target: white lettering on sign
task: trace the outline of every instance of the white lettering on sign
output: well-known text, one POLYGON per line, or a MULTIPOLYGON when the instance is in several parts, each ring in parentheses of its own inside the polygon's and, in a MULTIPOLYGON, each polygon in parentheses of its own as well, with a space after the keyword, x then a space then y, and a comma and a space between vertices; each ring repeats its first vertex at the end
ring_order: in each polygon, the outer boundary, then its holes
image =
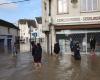
POLYGON ((90 17, 86 16, 80 16, 78 17, 68 17, 58 18, 56 19, 56 23, 68 23, 81 22, 87 22, 100 21, 100 16, 88 16, 90 17))
POLYGON ((81 18, 66 18, 64 19, 57 19, 57 22, 68 22, 72 21, 73 22, 77 22, 78 21, 79 23, 80 19, 81 18))
POLYGON ((100 16, 96 17, 83 17, 83 21, 85 21, 92 20, 90 21, 95 20, 100 20, 100 16))

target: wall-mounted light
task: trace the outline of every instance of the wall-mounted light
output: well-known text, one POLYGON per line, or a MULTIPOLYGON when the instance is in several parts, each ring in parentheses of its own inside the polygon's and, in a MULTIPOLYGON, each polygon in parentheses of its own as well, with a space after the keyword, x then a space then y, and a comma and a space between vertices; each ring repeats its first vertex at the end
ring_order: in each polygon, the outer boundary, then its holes
POLYGON ((72 4, 73 8, 77 8, 77 6, 78 0, 71 0, 71 2, 73 5, 72 4))
POLYGON ((71 3, 75 4, 78 3, 78 0, 71 0, 71 3))

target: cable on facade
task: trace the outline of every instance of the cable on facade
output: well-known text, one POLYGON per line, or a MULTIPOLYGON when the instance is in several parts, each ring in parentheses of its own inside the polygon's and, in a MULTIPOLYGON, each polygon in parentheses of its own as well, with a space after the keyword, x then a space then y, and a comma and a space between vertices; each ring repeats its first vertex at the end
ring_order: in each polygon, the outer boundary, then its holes
POLYGON ((10 4, 15 3, 15 4, 23 2, 29 1, 31 0, 20 0, 22 1, 17 1, 5 3, 0 3, 0 5, 10 4))

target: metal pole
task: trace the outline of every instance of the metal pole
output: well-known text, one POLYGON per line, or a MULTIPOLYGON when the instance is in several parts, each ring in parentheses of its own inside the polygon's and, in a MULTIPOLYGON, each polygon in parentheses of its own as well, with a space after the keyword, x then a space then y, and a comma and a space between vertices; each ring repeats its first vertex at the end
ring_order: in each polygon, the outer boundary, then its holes
POLYGON ((51 32, 51 56, 52 54, 52 30, 51 32))
POLYGON ((88 45, 87 40, 87 30, 86 33, 86 55, 87 53, 87 43, 88 45))
POLYGON ((35 37, 35 44, 36 42, 36 35, 35 37))
POLYGON ((52 45, 53 39, 52 41, 53 37, 53 27, 51 26, 50 25, 51 29, 51 56, 53 53, 52 54, 53 47, 53 43, 52 45))
POLYGON ((30 53, 31 51, 31 25, 30 27, 30 53))

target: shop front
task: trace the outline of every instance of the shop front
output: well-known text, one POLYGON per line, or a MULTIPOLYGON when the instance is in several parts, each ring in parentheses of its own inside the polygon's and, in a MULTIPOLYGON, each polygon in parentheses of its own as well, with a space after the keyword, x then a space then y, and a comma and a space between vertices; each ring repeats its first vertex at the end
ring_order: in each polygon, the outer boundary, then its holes
MULTIPOLYGON (((59 19, 59 17, 55 19, 53 24, 55 32, 55 34, 54 34, 56 38, 55 41, 55 42, 59 42, 61 50, 61 53, 68 54, 71 52, 70 49, 70 39, 73 39, 76 43, 78 40, 79 44, 80 42, 81 52, 88 54, 86 53, 90 52, 90 41, 91 37, 95 37, 96 41, 96 50, 97 52, 100 51, 99 49, 100 47, 100 41, 99 43, 100 39, 100 35, 99 37, 100 33, 100 16, 82 16, 78 17, 69 17, 65 18, 67 17, 62 18, 60 17, 59 19)), ((53 31, 52 34, 54 33, 53 31)), ((53 42, 53 39, 52 40, 53 42)))

